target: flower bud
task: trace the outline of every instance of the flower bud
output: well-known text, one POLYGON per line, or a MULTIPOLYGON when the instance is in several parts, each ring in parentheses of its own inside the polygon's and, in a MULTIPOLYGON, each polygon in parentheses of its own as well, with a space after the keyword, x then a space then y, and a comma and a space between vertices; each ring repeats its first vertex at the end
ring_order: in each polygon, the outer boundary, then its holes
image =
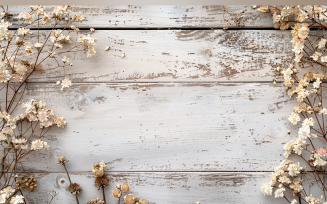
POLYGON ((112 192, 113 197, 119 198, 120 196, 121 198, 121 194, 120 190, 116 189, 115 188, 112 192))
POLYGON ((59 154, 58 161, 61 165, 62 164, 66 163, 66 158, 64 156, 60 155, 59 154))
POLYGON ((129 191, 129 185, 127 183, 123 183, 121 186, 121 188, 125 193, 129 191))
POLYGON ((93 173, 98 177, 102 177, 104 174, 104 169, 106 166, 104 162, 102 161, 98 163, 93 165, 91 168, 93 173))
POLYGON ((141 199, 140 201, 139 199, 139 204, 147 204, 147 201, 145 199, 141 199))
POLYGON ((127 204, 134 204, 135 203, 135 199, 133 194, 127 194, 129 195, 125 195, 124 198, 124 202, 127 204))

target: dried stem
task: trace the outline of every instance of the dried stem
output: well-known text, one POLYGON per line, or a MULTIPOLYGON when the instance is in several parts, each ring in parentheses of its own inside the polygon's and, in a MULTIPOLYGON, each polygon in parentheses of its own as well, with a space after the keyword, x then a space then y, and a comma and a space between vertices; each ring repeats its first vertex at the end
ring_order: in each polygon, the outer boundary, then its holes
POLYGON ((79 204, 78 197, 77 198, 77 193, 75 191, 74 187, 72 183, 68 172, 66 168, 65 163, 62 163, 62 165, 63 165, 67 175, 70 185, 71 188, 73 192, 71 193, 75 196, 76 202, 78 204, 79 204))

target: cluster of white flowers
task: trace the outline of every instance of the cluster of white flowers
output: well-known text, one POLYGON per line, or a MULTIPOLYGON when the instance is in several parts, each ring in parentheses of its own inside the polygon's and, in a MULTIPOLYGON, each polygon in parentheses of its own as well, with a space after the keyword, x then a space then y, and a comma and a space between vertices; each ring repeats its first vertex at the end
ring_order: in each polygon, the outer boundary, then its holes
MULTIPOLYGON (((295 81, 292 75, 296 73, 297 72, 293 65, 291 63, 288 68, 284 70, 280 71, 280 72, 283 76, 286 90, 288 90, 288 94, 291 98, 296 92, 298 102, 301 102, 312 93, 317 93, 317 89, 319 89, 322 82, 321 79, 325 77, 326 76, 322 73, 317 73, 316 75, 313 71, 309 72, 307 72, 305 77, 300 79, 298 79, 299 83, 298 87, 294 85, 295 81), (306 90, 307 87, 310 81, 314 81, 313 85, 313 89, 309 90, 306 90)), ((292 124, 297 124, 298 120, 298 116, 295 114, 291 114, 290 118, 289 119, 292 124)))
POLYGON ((65 78, 65 79, 61 81, 57 81, 56 85, 57 84, 58 85, 62 85, 61 90, 62 92, 67 90, 67 88, 69 88, 72 84, 71 80, 70 80, 67 78, 65 78))
POLYGON ((42 149, 50 150, 49 149, 49 144, 48 146, 47 142, 42 141, 39 139, 34 139, 31 144, 31 150, 35 150, 36 151, 42 149))
POLYGON ((273 191, 274 186, 275 187, 277 188, 274 193, 274 194, 276 198, 283 197, 284 195, 284 191, 287 190, 283 187, 287 186, 291 189, 293 190, 293 194, 297 194, 299 192, 303 189, 302 182, 302 180, 298 177, 297 177, 305 168, 301 167, 299 163, 297 164, 293 164, 292 160, 283 160, 278 167, 275 168, 273 173, 272 173, 270 182, 267 183, 263 185, 261 189, 264 194, 267 195, 272 195, 273 191))
POLYGON ((295 54, 295 59, 293 59, 297 62, 299 62, 303 56, 303 52, 304 46, 305 41, 309 34, 310 30, 307 23, 296 23, 292 28, 292 40, 291 40, 293 48, 292 50, 295 54))
POLYGON ((0 191, 1 195, 0 196, 0 203, 20 204, 25 202, 24 199, 25 198, 21 195, 11 196, 17 191, 10 186, 9 186, 0 191))
POLYGON ((295 125, 301 120, 300 116, 296 113, 292 112, 288 119, 290 123, 291 122, 294 126, 295 125))
POLYGON ((27 151, 28 146, 29 145, 25 143, 28 141, 24 138, 23 137, 18 139, 14 137, 12 139, 13 146, 14 144, 15 149, 23 149, 27 151))
POLYGON ((306 144, 305 143, 305 139, 304 141, 302 138, 296 138, 290 141, 285 144, 283 149, 285 150, 284 156, 286 157, 284 158, 288 158, 289 156, 292 152, 292 150, 295 154, 300 155, 301 155, 303 149, 302 145, 306 144))
POLYGON ((31 122, 34 121, 39 121, 40 123, 40 128, 49 127, 53 125, 57 125, 58 127, 63 128, 66 124, 62 117, 55 116, 53 112, 53 110, 49 109, 46 108, 46 104, 42 99, 38 102, 33 99, 27 103, 23 103, 22 106, 27 109, 26 110, 24 116, 26 118, 31 122))
POLYGON ((320 200, 319 198, 317 198, 313 197, 311 193, 310 196, 306 196, 305 199, 306 202, 308 202, 308 204, 318 204, 322 202, 323 197, 321 196, 320 200))
POLYGON ((9 81, 11 79, 12 75, 12 70, 10 68, 9 63, 5 60, 0 60, 0 83, 5 83, 9 81))
POLYGON ((52 13, 53 17, 59 20, 61 20, 63 17, 68 15, 69 13, 68 9, 72 6, 64 5, 60 5, 62 6, 56 6, 53 11, 52 13))
POLYGON ((310 134, 310 127, 313 127, 314 125, 314 123, 313 118, 306 118, 302 123, 302 127, 299 129, 298 134, 299 138, 302 139, 311 138, 309 137, 315 136, 310 134))
MULTIPOLYGON (((261 12, 269 12, 273 13, 272 17, 273 19, 274 27, 284 30, 289 28, 289 22, 290 18, 294 17, 295 21, 297 22, 292 28, 292 39, 291 41, 293 49, 292 50, 295 55, 295 62, 300 62, 303 56, 303 52, 305 42, 309 35, 310 31, 309 24, 305 23, 307 19, 316 15, 315 19, 321 24, 327 21, 327 9, 322 7, 318 5, 311 7, 306 11, 306 7, 298 5, 286 6, 282 9, 275 6, 269 6, 260 6, 258 10, 261 12)), ((321 62, 327 62, 327 55, 323 56, 321 52, 315 51, 311 57, 315 61, 321 60, 321 62)), ((326 37, 322 36, 318 44, 317 49, 324 49, 326 45, 327 41, 326 37)))
POLYGON ((12 34, 12 32, 8 29, 11 25, 12 24, 7 21, 6 22, 3 20, 1 20, 0 25, 0 41, 5 40, 9 40, 11 38, 12 34))
POLYGON ((97 41, 97 39, 96 38, 92 38, 89 34, 86 36, 80 36, 79 40, 77 41, 81 44, 88 48, 87 57, 91 57, 91 56, 95 55, 96 52, 94 47, 97 41))
POLYGON ((66 32, 65 34, 63 30, 59 29, 55 30, 54 29, 51 33, 51 41, 54 45, 55 47, 62 48, 63 43, 64 44, 68 44, 67 43, 69 44, 72 43, 71 38, 72 37, 68 34, 66 32))
POLYGON ((293 65, 290 65, 288 69, 281 71, 282 75, 283 74, 285 86, 288 87, 290 87, 293 83, 294 85, 294 81, 291 75, 293 74, 293 65))
MULTIPOLYGON (((25 120, 29 122, 37 122, 40 124, 40 128, 46 128, 57 124, 57 127, 64 128, 66 124, 63 117, 59 117, 54 115, 53 110, 46 108, 46 104, 42 99, 38 102, 34 100, 30 100, 29 102, 22 104, 22 107, 26 109, 24 114, 20 114, 15 117, 10 116, 7 112, 0 112, 0 118, 5 120, 6 122, 3 129, 0 132, 0 141, 6 141, 4 140, 11 141, 16 150, 17 149, 27 150, 28 146, 26 138, 22 137, 15 136, 15 131, 18 122, 22 122, 25 120)), ((33 141, 31 145, 31 150, 38 150, 42 147, 41 149, 48 149, 49 147, 47 143, 39 139, 33 141)))

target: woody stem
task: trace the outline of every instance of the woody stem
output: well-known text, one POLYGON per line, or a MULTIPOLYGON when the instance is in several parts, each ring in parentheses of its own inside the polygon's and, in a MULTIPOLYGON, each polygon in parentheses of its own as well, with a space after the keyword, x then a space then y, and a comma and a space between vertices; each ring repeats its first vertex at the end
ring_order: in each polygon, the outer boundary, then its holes
POLYGON ((65 166, 65 163, 62 163, 62 164, 64 167, 68 178, 70 183, 71 188, 73 192, 74 197, 75 195, 76 203, 79 204, 78 197, 77 199, 77 194, 76 193, 74 194, 75 189, 74 188, 69 175, 67 170, 65 166))
POLYGON ((103 198, 104 203, 106 203, 105 194, 104 189, 104 185, 101 186, 102 190, 103 198))

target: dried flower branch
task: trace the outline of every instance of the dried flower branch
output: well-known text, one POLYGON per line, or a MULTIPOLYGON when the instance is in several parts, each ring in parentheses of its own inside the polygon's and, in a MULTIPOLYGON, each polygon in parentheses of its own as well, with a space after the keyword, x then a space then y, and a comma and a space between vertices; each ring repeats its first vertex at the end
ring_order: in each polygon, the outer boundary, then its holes
POLYGON ((62 164, 64 168, 70 184, 68 187, 68 191, 74 195, 75 199, 77 204, 79 204, 79 200, 78 199, 77 194, 79 194, 82 189, 81 189, 80 185, 76 183, 72 183, 68 172, 65 164, 66 163, 68 162, 64 156, 60 155, 59 154, 58 160, 59 164, 62 164))
POLYGON ((310 66, 314 68, 321 67, 324 69, 327 67, 326 63, 327 41, 324 32, 327 27, 327 10, 319 6, 310 7, 306 6, 285 6, 284 8, 268 5, 270 6, 261 6, 257 9, 261 12, 269 12, 273 14, 274 27, 282 30, 286 30, 291 26, 293 52, 295 53, 295 58, 296 66, 290 64, 288 68, 283 70, 278 66, 276 70, 278 74, 282 78, 289 97, 296 96, 298 104, 293 108, 293 112, 288 117, 289 122, 299 128, 296 138, 288 142, 284 146, 284 155, 285 159, 275 168, 270 181, 262 186, 262 192, 266 195, 270 195, 274 194, 275 198, 283 198, 288 202, 292 204, 302 203, 317 204, 327 200, 325 178, 327 167, 327 131, 325 125, 325 121, 327 110, 323 101, 324 97, 323 94, 327 87, 321 82, 327 79, 327 75, 322 72, 314 72, 316 71, 305 72, 303 78, 301 78, 295 66, 301 67, 310 66), (295 162, 290 159, 292 157, 299 157, 302 162, 295 162), (305 188, 304 181, 314 180, 309 186, 305 188), (318 190, 311 192, 310 189, 313 185, 317 185, 318 190), (292 192, 294 198, 289 198, 286 193, 288 191, 292 192), (312 32, 309 28, 316 29, 312 32))
MULTIPOLYGON (((60 81, 61 91, 67 90, 72 84, 71 80, 66 77, 66 68, 73 65, 66 56, 66 53, 86 51, 87 57, 93 56, 96 52, 94 48, 97 40, 89 35, 80 35, 79 30, 74 24, 82 22, 85 18, 77 13, 70 15, 70 9, 74 6, 55 6, 52 10, 41 5, 30 6, 30 11, 22 11, 17 17, 17 29, 11 29, 12 24, 10 16, 9 6, 0 6, 2 10, 0 20, 0 83, 4 85, 0 87, 3 100, 0 105, 0 140, 1 152, 0 163, 1 167, 0 178, 2 182, 0 188, 1 190, 0 203, 26 203, 22 193, 21 189, 28 188, 32 191, 37 186, 35 178, 18 180, 15 176, 17 172, 17 167, 19 163, 28 156, 42 150, 49 150, 49 145, 44 139, 47 132, 54 127, 64 128, 66 124, 65 119, 54 114, 53 110, 47 108, 46 103, 42 100, 38 101, 34 100, 21 104, 30 77, 37 72, 44 74, 49 70, 58 69, 63 69, 64 73, 64 79, 60 81), (41 39, 40 26, 48 24, 53 28, 48 32, 43 31, 46 37, 41 39), (55 62, 56 66, 46 68, 42 65, 48 62, 55 62), (20 105, 26 110, 20 114, 16 114, 20 105), (57 29, 59 24, 64 25, 62 29, 57 29), (37 30, 32 30, 29 28, 37 26, 37 30), (77 35, 74 40, 72 35, 77 35)), ((78 187, 71 184, 72 193, 75 194, 79 192, 78 187)), ((67 170, 65 166, 65 162, 60 162, 64 167, 69 178, 67 170)))
POLYGON ((53 193, 49 193, 51 197, 50 201, 43 201, 47 204, 50 204, 57 195, 58 195, 56 191, 53 190, 53 193))

